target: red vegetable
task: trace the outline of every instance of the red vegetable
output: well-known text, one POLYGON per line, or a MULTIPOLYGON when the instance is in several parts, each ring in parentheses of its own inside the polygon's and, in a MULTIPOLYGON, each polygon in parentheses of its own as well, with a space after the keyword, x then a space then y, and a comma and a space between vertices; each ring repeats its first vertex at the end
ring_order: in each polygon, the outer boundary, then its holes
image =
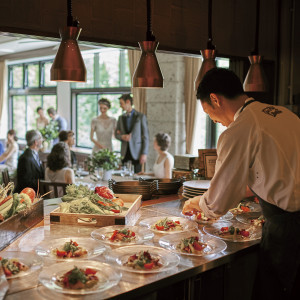
POLYGON ((35 194, 36 195, 34 190, 31 188, 25 188, 20 192, 23 193, 29 196, 31 200, 31 202, 33 202, 35 198, 35 194))
POLYGON ((112 209, 110 210, 115 213, 120 213, 120 210, 112 209))
POLYGON ((152 269, 154 265, 154 263, 152 262, 150 263, 148 263, 144 264, 144 268, 147 269, 152 269))
POLYGON ((195 249, 195 250, 199 251, 203 250, 204 246, 199 244, 199 243, 195 241, 193 244, 193 246, 195 249))
POLYGON ((157 230, 164 230, 164 226, 155 225, 157 230))
POLYGON ((111 190, 107 187, 103 186, 98 186, 100 187, 95 187, 95 193, 102 197, 106 199, 113 199, 114 197, 113 191, 111 190))
POLYGON ((221 230, 222 232, 226 231, 226 232, 230 229, 227 227, 222 227, 221 230))
POLYGON ((56 253, 58 257, 63 257, 67 255, 67 252, 65 251, 56 250, 58 251, 56 253))
POLYGON ((85 271, 85 275, 86 275, 92 274, 93 275, 97 273, 97 271, 93 269, 89 268, 88 267, 85 271))
POLYGON ((10 196, 8 196, 3 200, 0 202, 0 206, 12 198, 11 194, 10 196))
POLYGON ((250 231, 242 230, 241 229, 240 234, 245 237, 249 237, 250 233, 248 232, 250 231))

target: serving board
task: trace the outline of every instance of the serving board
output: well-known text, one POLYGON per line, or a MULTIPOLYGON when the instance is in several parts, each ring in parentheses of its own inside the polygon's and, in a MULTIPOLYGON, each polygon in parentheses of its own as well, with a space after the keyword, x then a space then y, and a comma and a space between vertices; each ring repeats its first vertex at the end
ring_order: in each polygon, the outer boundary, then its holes
POLYGON ((39 201, 35 203, 28 209, 26 209, 0 223, 0 251, 6 247, 10 244, 16 239, 32 227, 42 221, 44 217, 43 208, 43 200, 39 200, 39 201))
POLYGON ((116 197, 122 199, 125 207, 129 208, 128 210, 123 212, 119 214, 108 215, 90 214, 66 213, 60 212, 60 208, 56 208, 55 210, 50 213, 50 223, 53 224, 70 225, 89 226, 100 227, 112 225, 128 225, 131 220, 135 218, 135 214, 141 206, 142 195, 130 194, 115 194, 116 197))

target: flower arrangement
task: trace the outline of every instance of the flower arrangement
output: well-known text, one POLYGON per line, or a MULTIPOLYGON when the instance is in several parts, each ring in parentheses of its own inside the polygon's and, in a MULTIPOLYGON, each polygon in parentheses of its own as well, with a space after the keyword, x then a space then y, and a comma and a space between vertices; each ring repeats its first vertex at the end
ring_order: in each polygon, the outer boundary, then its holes
POLYGON ((41 134, 45 141, 49 142, 50 141, 58 137, 59 133, 59 128, 57 122, 50 122, 49 124, 44 127, 44 128, 39 130, 41 134))
POLYGON ((96 169, 102 167, 104 171, 105 170, 112 170, 118 167, 120 162, 120 158, 115 152, 111 151, 108 149, 102 149, 97 152, 93 153, 92 156, 88 157, 87 160, 86 160, 89 172, 94 173, 96 169))

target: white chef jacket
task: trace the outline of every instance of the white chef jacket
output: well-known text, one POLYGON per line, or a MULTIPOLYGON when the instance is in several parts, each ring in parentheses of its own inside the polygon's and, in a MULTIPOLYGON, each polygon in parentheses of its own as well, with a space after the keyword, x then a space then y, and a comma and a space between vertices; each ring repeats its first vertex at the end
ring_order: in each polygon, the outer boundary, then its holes
POLYGON ((230 209, 237 206, 240 201, 244 198, 247 185, 262 199, 287 211, 300 211, 300 118, 286 108, 257 102, 252 102, 243 111, 239 109, 234 116, 234 120, 221 135, 218 141, 217 148, 218 157, 216 163, 215 174, 211 181, 209 190, 200 197, 199 206, 206 216, 217 217, 224 214, 230 209))

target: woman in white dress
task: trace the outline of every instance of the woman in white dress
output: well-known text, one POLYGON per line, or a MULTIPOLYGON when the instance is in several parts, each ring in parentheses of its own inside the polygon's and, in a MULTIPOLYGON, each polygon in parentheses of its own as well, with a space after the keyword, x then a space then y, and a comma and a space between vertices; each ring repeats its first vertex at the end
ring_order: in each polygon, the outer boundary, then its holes
POLYGON ((157 153, 157 156, 154 164, 153 167, 154 176, 157 178, 166 178, 171 179, 172 177, 172 171, 174 164, 174 157, 167 151, 169 148, 171 141, 171 137, 166 133, 159 133, 155 135, 154 144, 154 149, 157 153))
POLYGON ((39 116, 36 120, 36 125, 38 130, 45 128, 45 126, 49 124, 49 120, 47 118, 44 114, 43 108, 42 107, 38 107, 37 110, 36 110, 39 115, 39 116))
POLYGON ((75 178, 73 169, 70 168, 69 149, 68 145, 64 142, 60 142, 55 144, 47 158, 47 167, 45 173, 45 180, 53 182, 60 182, 72 184, 75 183, 75 178))
POLYGON ((112 151, 112 139, 116 126, 116 119, 107 115, 107 111, 109 110, 111 106, 110 101, 102 97, 98 102, 101 114, 97 117, 92 120, 91 125, 90 138, 94 145, 93 149, 93 153, 103 149, 107 148, 112 151), (96 133, 96 140, 94 137, 94 133, 96 133))
POLYGON ((1 169, 7 168, 11 171, 17 169, 19 147, 17 143, 18 137, 17 139, 15 130, 12 129, 8 131, 7 136, 7 145, 6 150, 0 157, 0 162, 6 161, 5 162, 5 164, 1 165, 0 166, 1 169))

